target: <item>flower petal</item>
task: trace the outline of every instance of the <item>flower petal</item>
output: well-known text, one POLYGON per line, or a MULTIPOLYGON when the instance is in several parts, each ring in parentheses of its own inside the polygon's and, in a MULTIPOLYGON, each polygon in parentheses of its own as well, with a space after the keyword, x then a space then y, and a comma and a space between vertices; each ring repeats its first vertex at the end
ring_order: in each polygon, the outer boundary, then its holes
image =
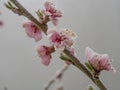
POLYGON ((51 56, 49 55, 45 55, 47 56, 42 57, 42 62, 41 60, 42 64, 46 65, 46 66, 50 64, 50 62, 51 56))
POLYGON ((87 60, 91 60, 93 57, 94 52, 91 48, 87 47, 86 46, 85 52, 87 60))

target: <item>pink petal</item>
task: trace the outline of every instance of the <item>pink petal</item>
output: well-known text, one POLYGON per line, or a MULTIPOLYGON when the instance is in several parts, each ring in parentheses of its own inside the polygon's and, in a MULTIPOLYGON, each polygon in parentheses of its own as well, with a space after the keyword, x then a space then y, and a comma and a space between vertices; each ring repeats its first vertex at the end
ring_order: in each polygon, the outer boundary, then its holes
POLYGON ((44 4, 45 9, 48 10, 49 10, 51 5, 52 5, 52 3, 48 1, 47 0, 44 4))
POLYGON ((107 54, 103 54, 100 59, 100 62, 101 66, 104 66, 108 64, 109 62, 109 58, 107 54))
POLYGON ((30 22, 26 22, 23 24, 23 28, 24 27, 26 32, 29 38, 30 37, 35 39, 35 41, 38 41, 42 39, 42 35, 41 30, 38 29, 34 24, 35 23, 30 22))
POLYGON ((62 15, 61 11, 57 11, 54 13, 54 17, 62 17, 62 15))
POLYGON ((112 70, 112 65, 110 64, 106 64, 103 68, 103 69, 108 71, 112 70))
POLYGON ((55 32, 57 32, 56 29, 52 28, 54 29, 48 29, 47 31, 48 36, 49 35, 55 32))
POLYGON ((46 50, 45 46, 38 46, 37 45, 36 50, 38 53, 39 57, 41 57, 45 56, 47 51, 46 50))
POLYGON ((27 29, 25 30, 27 35, 29 35, 27 36, 33 38, 34 36, 34 34, 33 29, 29 28, 25 28, 27 29))
POLYGON ((24 27, 26 32, 29 37, 34 37, 34 29, 30 26, 34 24, 31 22, 26 22, 23 24, 23 28, 24 27))
POLYGON ((58 24, 58 19, 54 18, 51 17, 50 19, 55 26, 59 25, 58 24))
POLYGON ((42 35, 40 30, 36 30, 38 31, 36 32, 34 37, 36 42, 37 41, 38 41, 42 39, 42 35))
POLYGON ((86 46, 85 52, 87 60, 91 60, 93 57, 94 52, 91 48, 87 47, 86 46))
POLYGON ((49 55, 45 55, 47 56, 42 57, 42 62, 41 60, 42 64, 46 65, 46 66, 50 64, 50 62, 51 56, 49 55))

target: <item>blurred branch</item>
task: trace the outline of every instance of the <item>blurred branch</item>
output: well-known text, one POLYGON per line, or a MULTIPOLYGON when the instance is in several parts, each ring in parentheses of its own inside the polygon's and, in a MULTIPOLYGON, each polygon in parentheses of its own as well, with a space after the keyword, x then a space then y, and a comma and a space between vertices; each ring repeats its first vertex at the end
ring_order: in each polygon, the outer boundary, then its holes
POLYGON ((65 64, 60 70, 56 71, 56 74, 51 78, 50 79, 47 85, 45 85, 45 89, 43 90, 48 90, 53 83, 58 79, 61 79, 64 72, 68 69, 69 65, 65 64))

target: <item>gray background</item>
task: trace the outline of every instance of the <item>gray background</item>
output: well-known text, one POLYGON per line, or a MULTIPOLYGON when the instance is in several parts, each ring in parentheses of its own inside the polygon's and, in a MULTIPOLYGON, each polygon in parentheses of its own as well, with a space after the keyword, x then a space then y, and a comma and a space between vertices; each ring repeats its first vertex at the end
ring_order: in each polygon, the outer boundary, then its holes
MULTIPOLYGON (((111 72, 107 72, 103 71, 100 78, 102 79, 104 83, 108 88, 108 90, 119 90, 120 80, 120 71, 119 73, 120 67, 120 0, 52 0, 55 4, 57 8, 61 10, 63 12, 63 16, 59 23, 58 28, 69 28, 75 32, 77 33, 78 37, 75 44, 74 43, 75 50, 77 54, 77 57, 80 58, 81 62, 85 62, 85 59, 84 50, 86 46, 89 46, 99 53, 108 53, 110 57, 114 59, 113 65, 116 69, 118 73, 115 74, 111 72)), ((0 11, 2 11, 2 16, 0 16, 0 19, 4 21, 4 27, 0 29, 0 90, 4 90, 4 87, 6 87, 10 90, 43 90, 44 85, 55 72, 55 71, 60 68, 65 64, 57 57, 58 53, 53 54, 53 59, 51 60, 51 64, 47 67, 41 64, 40 59, 37 55, 36 50, 35 52, 34 46, 41 44, 48 44, 48 42, 45 38, 45 34, 43 37, 44 37, 41 42, 35 43, 34 40, 27 37, 25 31, 22 27, 22 21, 23 23, 27 19, 14 14, 10 11, 5 8, 3 4, 3 3, 7 1, 8 0, 0 0, 0 11)), ((68 71, 64 74, 63 82, 65 90, 87 90, 86 87, 88 84, 92 84, 92 83, 83 73, 73 66, 71 66, 68 71)), ((19 0, 32 14, 36 16, 34 11, 42 7, 42 2, 43 4, 44 0, 19 0)), ((56 84, 50 88, 52 89, 50 90, 55 90, 55 86, 56 84)), ((48 25, 51 27, 51 24, 48 25)))

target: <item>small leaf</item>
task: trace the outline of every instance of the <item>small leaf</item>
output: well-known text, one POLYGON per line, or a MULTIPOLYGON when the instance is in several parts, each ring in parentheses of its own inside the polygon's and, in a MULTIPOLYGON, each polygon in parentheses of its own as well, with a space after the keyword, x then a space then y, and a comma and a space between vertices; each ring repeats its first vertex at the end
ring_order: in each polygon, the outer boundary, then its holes
POLYGON ((62 55, 62 56, 59 57, 64 61, 68 61, 70 59, 67 57, 62 55))
POLYGON ((8 5, 11 7, 13 7, 11 3, 8 1, 8 5))
POLYGON ((12 9, 8 4, 4 3, 4 4, 8 9, 12 9))
POLYGON ((95 71, 94 70, 90 63, 89 62, 85 62, 86 67, 91 71, 95 71))
POLYGON ((13 4, 12 6, 11 2, 7 1, 9 2, 3 4, 9 9, 13 9, 13 4))
POLYGON ((39 10, 35 13, 37 14, 39 18, 43 18, 43 12, 42 14, 41 10, 39 10))

